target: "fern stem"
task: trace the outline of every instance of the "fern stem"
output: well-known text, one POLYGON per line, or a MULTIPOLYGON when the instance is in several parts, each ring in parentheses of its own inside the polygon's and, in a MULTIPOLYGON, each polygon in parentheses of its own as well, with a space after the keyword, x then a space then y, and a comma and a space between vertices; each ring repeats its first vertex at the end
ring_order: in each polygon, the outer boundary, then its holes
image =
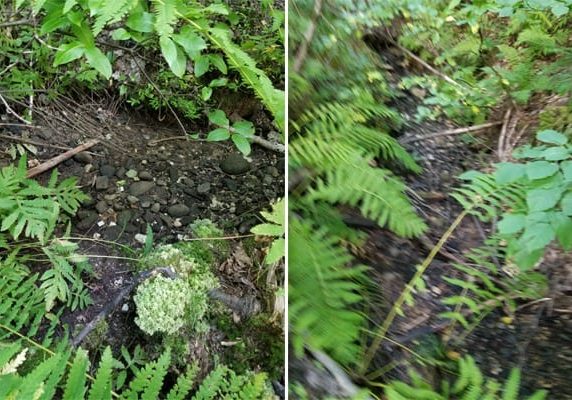
MULTIPOLYGON (((4 329, 12 334, 17 336, 26 341, 35 347, 43 351, 52 356, 56 356, 56 353, 32 339, 9 327, 0 323, 0 328, 4 329)), ((91 375, 86 373, 85 375, 90 381, 95 382, 95 378, 91 375)), ((119 399, 119 395, 115 392, 111 391, 112 396, 119 399)), ((66 360, 66 364, 70 367, 72 367, 72 363, 66 360)))
POLYGON ((389 329, 398 313, 404 303, 406 298, 410 295, 415 286, 415 282, 422 277, 434 258, 451 236, 455 230, 465 217, 469 213, 470 209, 466 209, 460 213, 447 230, 441 237, 437 244, 434 246, 429 254, 424 260, 413 277, 405 287, 391 309, 383 323, 375 333, 372 343, 366 351, 361 364, 358 369, 358 374, 363 377, 383 340, 385 339, 389 329))

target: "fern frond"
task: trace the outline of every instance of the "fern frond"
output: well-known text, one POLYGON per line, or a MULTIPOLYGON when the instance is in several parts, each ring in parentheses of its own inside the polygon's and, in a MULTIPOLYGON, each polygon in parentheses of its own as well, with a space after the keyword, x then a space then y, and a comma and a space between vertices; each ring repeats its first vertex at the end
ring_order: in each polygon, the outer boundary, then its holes
POLYGON ((350 308, 363 300, 360 282, 364 280, 366 267, 362 266, 349 267, 345 265, 352 259, 346 250, 336 245, 336 240, 328 236, 321 230, 315 231, 309 224, 293 218, 290 223, 290 240, 289 245, 290 263, 297 267, 291 269, 289 278, 290 292, 290 304, 289 308, 291 327, 294 333, 292 344, 299 354, 305 345, 330 352, 338 359, 347 362, 354 360, 359 348, 356 342, 365 319, 360 312, 350 308))
POLYGON ((69 372, 63 396, 63 400, 83 399, 86 391, 85 383, 86 383, 86 374, 89 362, 87 356, 87 352, 80 348, 77 351, 73 362, 69 372))
POLYGON ((315 187, 309 190, 308 199, 312 201, 326 201, 334 205, 340 203, 358 207, 363 215, 375 221, 381 226, 386 226, 398 235, 404 237, 413 237, 422 234, 426 228, 425 223, 416 215, 414 210, 404 193, 405 186, 392 175, 390 171, 377 168, 370 167, 366 160, 357 160, 352 163, 340 164, 337 169, 326 173, 325 179, 319 178, 315 187))
POLYGON ((175 25, 178 19, 177 12, 177 0, 153 0, 153 12, 155 15, 155 29, 160 37, 169 36, 173 33, 175 25))
POLYGON ((112 1, 102 1, 103 8, 99 9, 95 17, 95 21, 92 28, 93 34, 95 37, 101 32, 106 25, 119 21, 135 7, 139 2, 132 0, 114 0, 112 1))
POLYGON ((112 387, 111 378, 113 363, 113 359, 110 347, 106 347, 103 353, 95 379, 94 383, 91 386, 89 393, 89 400, 111 400, 111 389, 112 387))
POLYGON ((157 399, 160 391, 163 385, 163 380, 169 367, 171 356, 170 350, 168 348, 159 358, 158 360, 147 364, 137 372, 134 379, 130 382, 129 389, 122 394, 122 398, 129 399, 153 400, 157 399))

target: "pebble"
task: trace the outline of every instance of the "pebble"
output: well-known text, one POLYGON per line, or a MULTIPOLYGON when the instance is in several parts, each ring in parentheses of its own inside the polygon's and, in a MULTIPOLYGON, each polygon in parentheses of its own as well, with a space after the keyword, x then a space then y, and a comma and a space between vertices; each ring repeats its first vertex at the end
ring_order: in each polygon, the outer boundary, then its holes
POLYGON ((95 206, 95 210, 96 209, 98 213, 102 214, 107 211, 107 202, 103 200, 100 201, 99 200, 95 206))
POLYGON ((138 172, 136 170, 132 169, 130 169, 124 174, 128 177, 133 179, 134 178, 138 176, 138 172))
POLYGON ((168 184, 166 180, 162 179, 158 179, 157 181, 157 185, 160 186, 167 186, 167 184, 168 184))
POLYGON ((110 165, 103 165, 100 169, 101 176, 102 175, 107 177, 111 177, 115 174, 116 170, 115 167, 114 167, 110 165))
POLYGON ((153 182, 145 181, 138 181, 140 182, 135 182, 129 186, 129 193, 134 196, 139 196, 147 192, 152 189, 155 185, 153 182))
POLYGON ((141 180, 148 181, 152 181, 153 179, 153 175, 148 171, 142 171, 139 173, 139 177, 141 180))
POLYGON ((126 303, 124 303, 121 309, 121 311, 125 313, 129 311, 129 305, 126 303))
POLYGON ((263 184, 268 186, 271 185, 272 185, 273 181, 274 180, 272 176, 268 175, 265 175, 263 178, 263 184))
POLYGON ((197 191, 200 194, 204 194, 209 192, 211 187, 210 183, 206 182, 199 185, 198 184, 197 191))
POLYGON ((93 212, 87 212, 79 222, 77 225, 78 229, 79 229, 83 230, 88 229, 96 222, 99 217, 97 213, 93 212))
POLYGON ((116 176, 121 179, 124 178, 127 170, 123 167, 119 167, 115 173, 116 176))
POLYGON ((189 207, 183 204, 176 204, 171 206, 167 209, 167 213, 172 217, 176 218, 181 217, 187 215, 190 211, 189 207))
POLYGON ((156 213, 160 211, 161 207, 162 206, 158 203, 154 203, 151 207, 151 211, 156 213))
POLYGON ((249 162, 240 154, 236 153, 231 154, 221 161, 220 168, 226 173, 232 175, 237 175, 242 174, 250 170, 251 166, 249 162))
POLYGON ((182 226, 183 225, 180 218, 176 218, 173 222, 173 226, 177 228, 182 226))
POLYGON ((119 195, 115 193, 113 194, 108 194, 104 195, 104 199, 109 202, 113 202, 118 196, 119 195))
POLYGON ((74 160, 78 162, 86 164, 90 164, 93 163, 93 156, 90 154, 86 152, 80 152, 74 156, 74 160))
POLYGON ((147 239, 147 236, 145 234, 137 233, 134 237, 135 241, 136 241, 142 244, 146 244, 145 243, 147 239))
POLYGON ((130 204, 134 204, 138 202, 139 200, 136 196, 130 195, 129 196, 128 194, 127 199, 130 204))
POLYGON ((95 186, 96 190, 101 190, 99 191, 107 190, 109 187, 109 177, 105 176, 98 176, 96 179, 95 186))
POLYGON ((151 208, 151 201, 147 200, 145 200, 141 202, 141 207, 145 209, 149 208, 150 206, 151 208))

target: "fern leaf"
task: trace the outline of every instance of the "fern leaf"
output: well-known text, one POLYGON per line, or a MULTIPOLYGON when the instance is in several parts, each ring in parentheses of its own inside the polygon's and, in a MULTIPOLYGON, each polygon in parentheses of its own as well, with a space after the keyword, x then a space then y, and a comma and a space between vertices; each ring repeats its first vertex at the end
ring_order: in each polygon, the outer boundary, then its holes
POLYGON ((155 29, 160 37, 170 37, 174 31, 173 27, 177 20, 177 13, 176 0, 153 0, 153 11, 156 17, 155 20, 155 29))
POLYGON ((199 371, 198 363, 197 365, 196 363, 191 366, 187 368, 185 374, 179 376, 175 385, 169 392, 167 395, 166 400, 184 400, 189 392, 192 388, 196 377, 199 371))
POLYGON ((139 2, 131 0, 115 0, 111 1, 106 1, 102 2, 103 6, 96 16, 92 30, 94 37, 98 35, 106 25, 120 20, 139 2))
POLYGON ((517 367, 511 370, 511 371, 508 379, 506 383, 503 391, 502 400, 518 400, 518 395, 520 384, 520 371, 517 367))
POLYGON ((63 396, 63 400, 68 400, 83 399, 86 389, 85 382, 86 384, 86 373, 89 361, 88 362, 87 354, 84 349, 78 349, 70 370, 68 376, 65 389, 63 396))
POLYGON ((113 364, 113 359, 110 347, 106 347, 103 353, 95 379, 94 383, 91 386, 89 393, 89 400, 111 400, 111 376, 113 364))

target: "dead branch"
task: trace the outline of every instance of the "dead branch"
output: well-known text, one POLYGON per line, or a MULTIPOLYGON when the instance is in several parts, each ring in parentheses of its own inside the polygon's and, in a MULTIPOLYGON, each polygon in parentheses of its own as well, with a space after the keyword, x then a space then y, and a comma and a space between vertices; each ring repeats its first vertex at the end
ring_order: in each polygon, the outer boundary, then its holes
POLYGON ((296 54, 293 65, 293 71, 297 73, 300 71, 308 52, 309 46, 315 33, 317 22, 321 14, 322 6, 322 0, 315 0, 313 14, 312 19, 309 25, 304 34, 302 43, 300 45, 296 54))
POLYGON ((512 112, 512 108, 508 108, 504 115, 503 122, 497 148, 497 154, 500 161, 505 161, 505 140, 510 119, 512 112))
POLYGON ((27 171, 27 177, 30 178, 38 175, 54 167, 64 161, 83 151, 88 149, 94 146, 99 143, 99 139, 93 139, 51 159, 27 171))
POLYGON ((20 19, 22 20, 18 20, 5 22, 0 23, 0 28, 10 27, 14 26, 25 25, 30 25, 34 22, 32 20, 26 19, 20 19))
POLYGON ((22 117, 15 112, 9 105, 3 96, 0 93, 0 99, 6 108, 6 111, 10 114, 11 114, 15 117, 20 121, 26 125, 31 125, 31 123, 27 121, 22 117))
POLYGON ((71 150, 71 148, 63 146, 56 145, 50 144, 44 142, 18 137, 8 135, 0 134, 0 138, 8 140, 13 141, 44 147, 53 148, 63 150, 71 150))
POLYGON ((269 150, 281 153, 285 153, 285 147, 283 144, 271 142, 258 136, 254 136, 248 139, 252 142, 256 144, 269 150))
POLYGON ((106 304, 103 308, 82 330, 75 338, 70 341, 73 348, 77 348, 81 343, 97 325, 102 320, 112 313, 118 305, 125 297, 129 295, 134 288, 143 281, 160 273, 170 278, 174 278, 176 273, 170 268, 156 268, 150 271, 145 271, 139 274, 132 283, 125 287, 117 294, 113 300, 106 304))
POLYGON ((496 121, 473 126, 467 127, 458 128, 447 130, 441 132, 433 133, 419 137, 411 137, 398 140, 402 144, 411 143, 413 142, 439 137, 460 134, 472 132, 482 130, 491 127, 500 125, 504 122, 501 121, 496 121))

